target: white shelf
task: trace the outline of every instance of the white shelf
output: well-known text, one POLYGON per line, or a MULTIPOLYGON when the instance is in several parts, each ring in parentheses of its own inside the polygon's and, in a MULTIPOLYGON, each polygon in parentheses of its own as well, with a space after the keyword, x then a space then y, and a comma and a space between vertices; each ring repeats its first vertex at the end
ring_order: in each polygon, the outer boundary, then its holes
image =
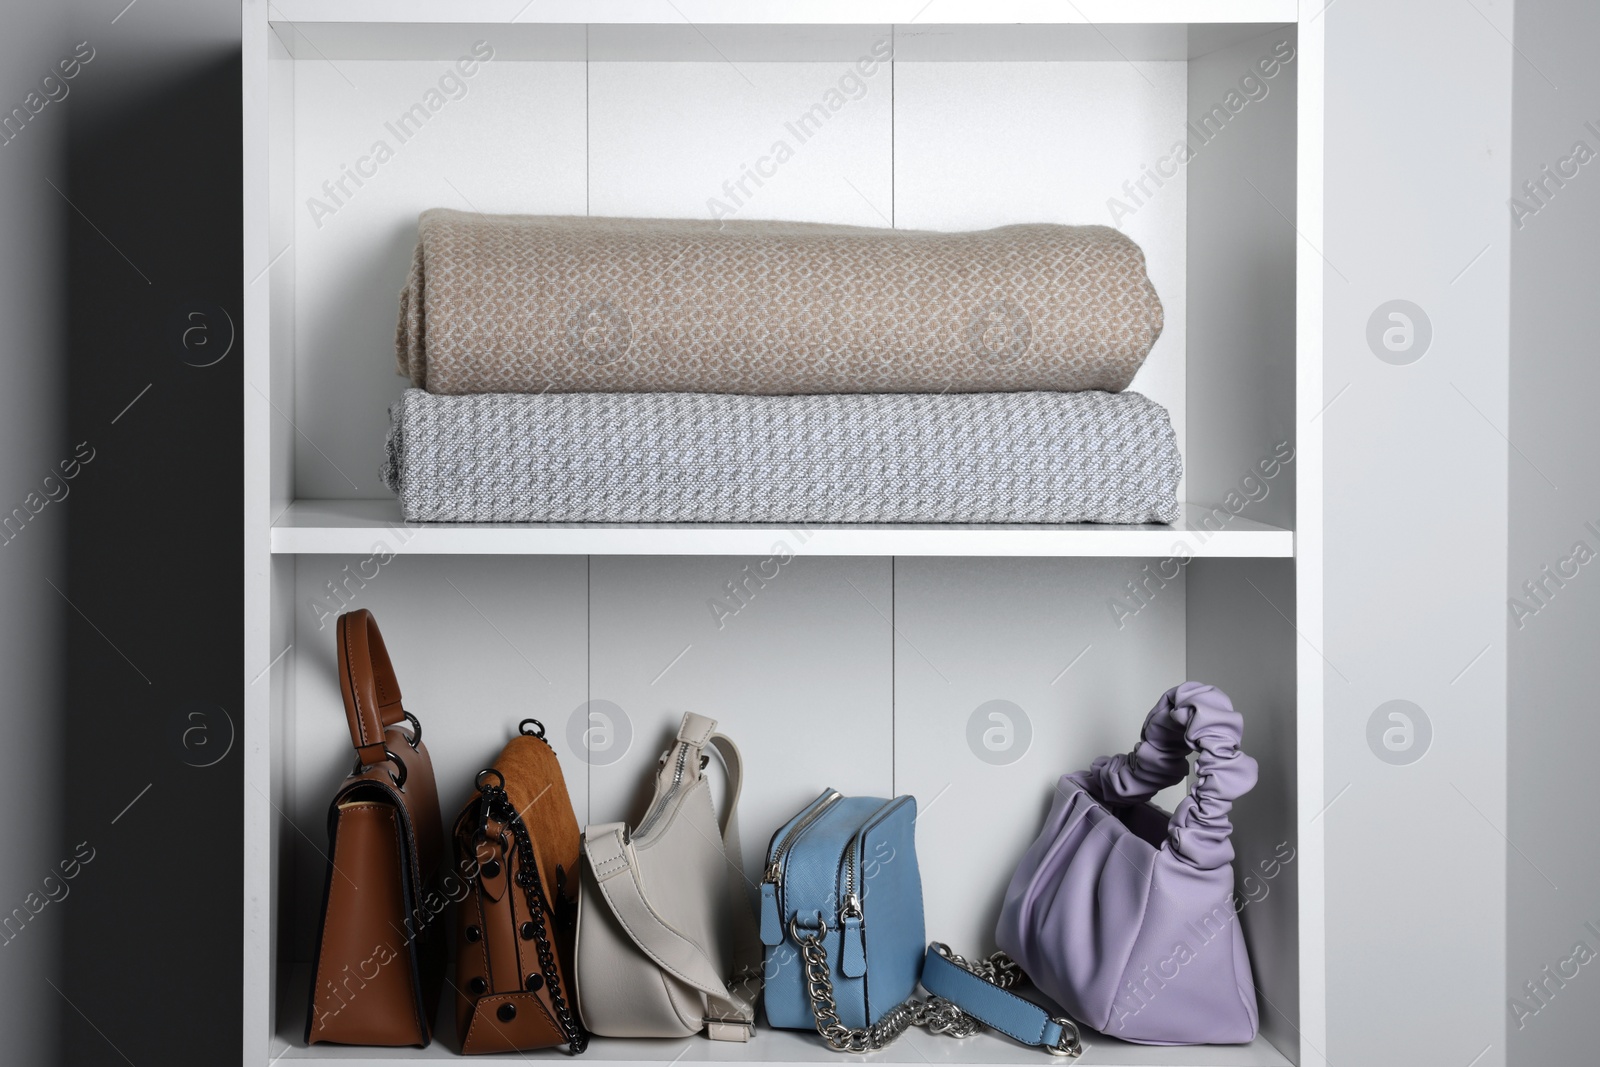
MULTIPOLYGON (((697 1038, 684 1041, 658 1041, 595 1039, 579 1062, 585 1067, 631 1067, 643 1063, 686 1063, 796 1065, 839 1064, 843 1056, 826 1048, 814 1034, 786 1031, 759 1030, 753 1040, 745 1045, 697 1038)), ((1150 1047, 1120 1042, 1089 1033, 1084 1056, 1069 1062, 1079 1067, 1289 1067, 1290 1061, 1263 1037, 1243 1046, 1150 1047)), ((1039 1049, 1026 1047, 988 1032, 962 1041, 913 1031, 884 1052, 849 1058, 848 1063, 1029 1065, 1047 1067, 1057 1061, 1039 1049)), ((365 1067, 408 1067, 417 1063, 462 1062, 448 1033, 426 1049, 379 1049, 320 1045, 313 1048, 291 1047, 275 1062, 305 1065, 361 1064, 365 1067)), ((474 1056, 472 1062, 555 1062, 566 1058, 553 1050, 532 1053, 474 1056)))
MULTIPOLYGON (((524 0, 481 0, 470 7, 472 20, 481 23, 697 24, 847 25, 904 23, 947 24, 969 23, 1008 24, 1290 23, 1298 18, 1298 0, 1075 0, 936 0, 931 4, 924 0, 569 0, 531 4, 524 0)), ((434 0, 393 0, 379 5, 366 0, 274 0, 268 13, 271 22, 314 23, 457 23, 466 9, 434 0)))
MULTIPOLYGON (((1084 1031, 1084 1054, 1074 1061, 1059 1061, 1037 1048, 1025 1046, 988 1031, 963 1041, 912 1029, 883 1052, 846 1058, 828 1049, 814 1033, 768 1029, 759 1020, 755 1035, 749 1043, 717 1042, 701 1037, 678 1040, 631 1040, 594 1038, 578 1063, 585 1067, 632 1067, 646 1063, 802 1065, 853 1063, 984 1065, 1029 1065, 1043 1067, 1059 1062, 1087 1067, 1290 1067, 1291 1061, 1262 1036, 1247 1045, 1161 1047, 1138 1045, 1084 1031)), ((303 1044, 304 1007, 298 1009, 275 1043, 274 1062, 302 1065, 361 1065, 365 1067, 408 1067, 419 1063, 462 1062, 455 1037, 453 992, 446 984, 433 1044, 425 1049, 394 1049, 303 1044)), ((553 1062, 569 1058, 555 1050, 475 1056, 470 1062, 553 1062)), ((303 964, 294 967, 291 988, 286 992, 293 1004, 302 1005, 310 968, 303 964)))
POLYGON ((303 500, 292 504, 272 526, 271 547, 273 554, 367 555, 381 540, 386 551, 402 553, 477 555, 652 555, 769 556, 781 540, 797 555, 836 556, 1041 557, 1168 557, 1185 551, 1197 558, 1284 558, 1294 556, 1294 532, 1236 516, 1223 526, 1206 508, 1185 504, 1182 520, 1172 525, 954 525, 932 524, 861 525, 705 524, 505 524, 406 523, 394 500, 303 500))
POLYGON ((854 62, 882 38, 892 38, 895 59, 902 62, 1184 61, 1259 36, 1268 28, 1286 23, 1227 22, 1049 23, 809 23, 804 25, 599 22, 352 22, 274 21, 273 29, 293 59, 320 62, 352 60, 450 60, 468 52, 479 40, 493 43, 496 61, 637 62, 854 62))
POLYGON ((653 4, 572 4, 556 12, 533 8, 514 21, 515 12, 473 9, 470 21, 406 18, 392 5, 382 8, 376 21, 368 11, 348 11, 342 3, 317 3, 312 9, 285 15, 295 4, 272 5, 272 28, 293 59, 313 61, 454 59, 482 39, 492 43, 498 61, 853 62, 882 37, 892 37, 896 61, 957 61, 1179 61, 1204 55, 1296 21, 1295 5, 1274 0, 1218 4, 1117 4, 1106 18, 1079 18, 1093 3, 1050 5, 1038 19, 1001 17, 995 7, 940 3, 917 13, 895 4, 806 5, 803 21, 774 17, 769 5, 707 5, 706 17, 682 16, 677 9, 653 4))

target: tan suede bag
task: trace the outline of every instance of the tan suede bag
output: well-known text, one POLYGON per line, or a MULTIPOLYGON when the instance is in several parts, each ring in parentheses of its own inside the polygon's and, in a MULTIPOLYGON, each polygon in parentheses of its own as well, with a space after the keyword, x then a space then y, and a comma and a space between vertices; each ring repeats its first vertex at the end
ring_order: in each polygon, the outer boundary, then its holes
POLYGON ((454 834, 459 862, 472 873, 472 889, 458 910, 456 973, 458 1034, 465 1054, 524 1051, 566 1044, 573 1053, 582 1053, 588 1042, 573 1005, 572 959, 577 905, 580 833, 560 764, 538 721, 528 718, 494 763, 476 776, 477 793, 455 821, 454 834))

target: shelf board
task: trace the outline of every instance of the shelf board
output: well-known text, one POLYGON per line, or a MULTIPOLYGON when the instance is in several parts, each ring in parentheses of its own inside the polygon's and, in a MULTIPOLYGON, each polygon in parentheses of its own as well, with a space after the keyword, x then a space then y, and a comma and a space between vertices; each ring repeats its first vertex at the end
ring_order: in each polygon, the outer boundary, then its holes
MULTIPOLYGON (((594 1038, 580 1062, 586 1067, 631 1067, 646 1063, 803 1065, 840 1064, 842 1056, 828 1049, 814 1033, 760 1029, 750 1043, 716 1042, 700 1037, 684 1040, 622 1040, 594 1038)), ((1085 1039, 1085 1054, 1070 1062, 1076 1067, 1288 1067, 1291 1061, 1261 1036, 1248 1045, 1164 1047, 1134 1045, 1089 1033, 1085 1039)), ((1045 1066, 1057 1062, 1039 1049, 1027 1047, 989 1032, 961 1040, 911 1031, 887 1050, 842 1061, 903 1064, 1016 1065, 1045 1066)), ((430 1062, 460 1062, 452 1034, 446 1032, 427 1049, 382 1049, 320 1045, 309 1049, 296 1043, 272 1062, 301 1065, 363 1065, 367 1067, 401 1067, 430 1062)), ((472 1062, 555 1062, 560 1054, 550 1051, 472 1057, 472 1062)))
POLYGON ((569 23, 311 22, 276 21, 272 26, 292 58, 308 62, 356 60, 451 60, 469 53, 477 41, 492 43, 496 61, 768 63, 773 62, 853 62, 871 53, 880 40, 892 38, 894 59, 904 62, 1067 62, 1182 61, 1259 36, 1285 22, 1008 23, 816 24, 569 23))
MULTIPOLYGON (((318 0, 313 10, 299 10, 291 0, 281 0, 270 8, 271 26, 294 59, 312 62, 339 60, 452 60, 471 51, 475 42, 489 41, 497 61, 690 62, 853 62, 868 54, 881 38, 892 38, 895 59, 910 62, 949 61, 1183 61, 1238 43, 1296 21, 1295 5, 1277 0, 1190 4, 1119 3, 1102 18, 1081 18, 1094 4, 1017 4, 1009 19, 994 5, 940 4, 921 19, 891 3, 856 3, 837 11, 825 4, 780 7, 707 5, 701 18, 642 0, 629 4, 576 4, 514 20, 515 12, 472 8, 472 22, 456 21, 423 4, 412 10, 389 4, 373 12, 348 11, 337 1, 318 0)), ((459 19, 465 12, 452 6, 444 14, 459 19)))
MULTIPOLYGON (((928 23, 1135 24, 1174 23, 1289 23, 1298 18, 1298 0, 1077 0, 1073 4, 1052 0, 942 0, 930 11, 925 0, 698 0, 567 0, 560 4, 529 5, 525 0, 481 0, 471 6, 473 21, 488 24, 543 23, 702 25, 753 24, 825 24, 840 25, 928 23)), ((273 23, 445 23, 461 21, 461 5, 430 0, 391 0, 379 5, 366 0, 274 0, 267 12, 273 23)))
POLYGON ((1293 532, 1236 516, 1221 524, 1207 508, 1184 504, 1182 519, 1176 524, 1122 525, 1084 524, 1056 525, 857 524, 850 525, 746 524, 480 524, 404 522, 396 500, 368 500, 301 500, 290 505, 272 526, 271 545, 274 554, 369 555, 379 548, 394 553, 481 555, 661 555, 770 556, 781 541, 794 555, 843 556, 1033 557, 1167 557, 1185 552, 1197 558, 1282 558, 1294 556, 1293 532))
MULTIPOLYGON (((701 1037, 654 1040, 594 1038, 580 1062, 584 1067, 633 1067, 646 1063, 804 1065, 868 1062, 893 1064, 1012 1065, 1043 1067, 1059 1062, 1085 1067, 1289 1067, 1292 1062, 1261 1035, 1247 1045, 1165 1047, 1136 1045, 1084 1030, 1084 1055, 1073 1061, 1058 1061, 1039 1049, 1023 1045, 989 1031, 960 1040, 911 1029, 885 1051, 846 1058, 831 1050, 812 1032, 773 1030, 759 1021, 755 1035, 749 1043, 717 1042, 701 1037)), ((294 965, 286 1001, 279 1002, 289 1010, 272 1048, 270 1062, 301 1065, 361 1065, 365 1067, 400 1067, 440 1061, 462 1062, 455 1036, 454 1003, 447 985, 437 1018, 435 1042, 423 1050, 303 1044, 305 991, 310 980, 308 964, 294 965)), ((473 1056, 472 1062, 530 1062, 565 1058, 553 1049, 540 1052, 473 1056)))

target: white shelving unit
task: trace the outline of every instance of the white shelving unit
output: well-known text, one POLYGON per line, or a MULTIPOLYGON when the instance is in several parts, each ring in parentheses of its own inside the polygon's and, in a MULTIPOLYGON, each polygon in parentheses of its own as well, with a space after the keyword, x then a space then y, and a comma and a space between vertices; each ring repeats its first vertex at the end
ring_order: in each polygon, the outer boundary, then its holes
MULTIPOLYGON (((1219 684, 1243 712, 1262 781, 1234 813, 1244 924, 1260 996, 1262 1035, 1248 1047, 1148 1048, 1090 1034, 1084 1064, 1239 1067, 1321 1064, 1325 1045, 1321 605, 1321 20, 1294 0, 572 0, 481 0, 468 8, 435 0, 244 0, 245 248, 245 1062, 410 1064, 456 1056, 449 1014, 429 1050, 303 1047, 307 971, 324 873, 325 803, 350 762, 331 639, 333 614, 360 605, 378 614, 410 706, 424 721, 448 818, 521 717, 540 716, 556 741, 581 822, 629 817, 642 773, 685 708, 716 716, 741 744, 752 773, 740 815, 751 865, 779 821, 825 784, 853 793, 917 794, 928 933, 965 951, 988 951, 1000 895, 1059 774, 1128 746, 1158 693, 1188 676, 1219 684), (1166 311, 1167 328, 1133 386, 1169 409, 1186 461, 1183 520, 1171 526, 428 525, 406 523, 376 475, 389 404, 405 384, 393 371, 393 320, 420 210, 442 204, 490 212, 705 217, 786 128, 832 89, 843 103, 773 176, 741 190, 737 215, 954 230, 1028 221, 1117 224, 1142 245, 1166 311), (1016 725, 1016 759, 996 764, 968 745, 970 723, 997 707, 1016 725), (608 716, 624 741, 587 761, 568 733, 592 711, 608 716), (895 60, 851 81, 856 61, 887 39, 895 60), (469 77, 440 80, 481 41, 493 52, 469 77), (389 124, 419 103, 429 116, 402 141, 389 124), (1269 880, 1256 869, 1284 841, 1296 857, 1269 880)), ((588 1061, 819 1063, 834 1059, 812 1036, 763 1030, 751 1044, 595 1041, 588 1061)), ((1043 1055, 989 1035, 961 1043, 914 1033, 874 1059, 890 1062, 1045 1063, 1043 1055)))

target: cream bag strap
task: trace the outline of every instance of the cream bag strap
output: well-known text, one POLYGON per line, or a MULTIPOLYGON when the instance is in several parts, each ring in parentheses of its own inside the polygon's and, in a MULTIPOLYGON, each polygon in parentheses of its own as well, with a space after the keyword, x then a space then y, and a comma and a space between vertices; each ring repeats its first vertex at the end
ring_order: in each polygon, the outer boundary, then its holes
POLYGON ((759 973, 760 946, 747 893, 738 830, 737 805, 742 785, 742 763, 738 747, 727 737, 715 731, 716 721, 694 713, 685 713, 674 747, 663 756, 651 805, 631 835, 623 822, 589 826, 584 844, 593 880, 608 907, 637 949, 665 973, 705 994, 704 1030, 714 1040, 748 1041, 753 1027, 755 978, 759 973), (680 875, 685 879, 697 877, 691 870, 673 871, 672 833, 689 834, 687 847, 703 848, 705 835, 680 808, 689 803, 696 788, 705 788, 702 773, 705 748, 715 748, 727 772, 727 796, 720 824, 724 879, 699 889, 706 894, 725 894, 711 910, 728 921, 727 935, 731 941, 733 975, 747 978, 752 988, 731 988, 714 950, 681 932, 653 902, 646 883, 680 875), (636 846, 650 849, 650 877, 644 875, 636 846))

